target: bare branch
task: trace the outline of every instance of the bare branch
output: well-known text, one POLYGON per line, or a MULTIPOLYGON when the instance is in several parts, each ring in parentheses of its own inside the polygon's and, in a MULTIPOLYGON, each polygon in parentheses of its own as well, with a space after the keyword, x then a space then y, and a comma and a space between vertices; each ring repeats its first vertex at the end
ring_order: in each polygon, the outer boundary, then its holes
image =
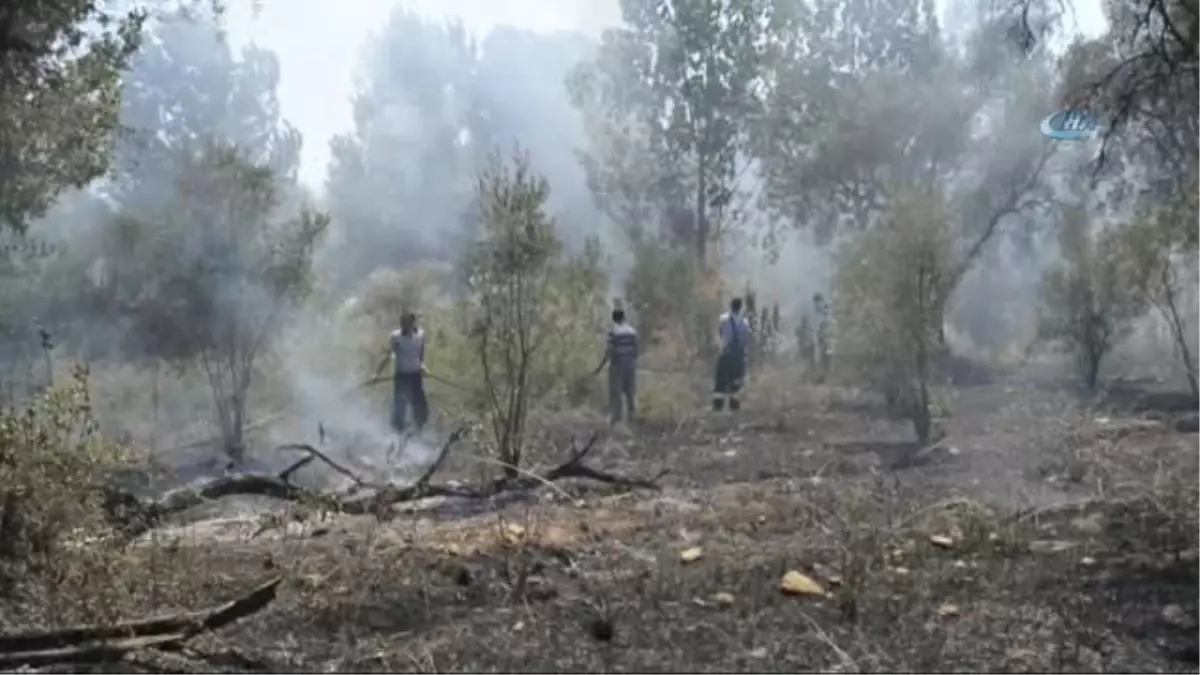
POLYGON ((309 453, 309 457, 319 459, 335 471, 351 480, 359 488, 384 489, 387 485, 368 481, 359 476, 349 469, 335 461, 326 454, 307 444, 288 444, 279 447, 278 450, 296 450, 309 453))
POLYGON ((94 625, 55 630, 40 630, 0 636, 0 668, 36 667, 58 663, 94 663, 117 659, 130 652, 146 648, 175 646, 201 633, 216 630, 255 613, 266 607, 274 599, 282 577, 275 577, 241 597, 221 605, 199 611, 105 625, 94 625))

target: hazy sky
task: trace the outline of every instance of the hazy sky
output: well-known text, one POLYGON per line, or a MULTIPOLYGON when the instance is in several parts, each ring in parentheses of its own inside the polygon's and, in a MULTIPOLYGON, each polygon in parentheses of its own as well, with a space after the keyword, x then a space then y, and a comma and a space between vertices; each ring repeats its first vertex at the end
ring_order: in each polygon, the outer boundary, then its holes
MULTIPOLYGON (((228 25, 235 45, 249 40, 278 54, 282 69, 280 91, 282 113, 303 133, 304 142, 300 179, 316 190, 323 186, 331 136, 351 128, 350 98, 354 90, 359 58, 367 38, 384 23, 392 8, 400 4, 429 17, 448 15, 460 17, 468 29, 482 34, 496 25, 511 25, 538 31, 580 30, 598 35, 604 28, 618 23, 620 14, 617 0, 392 0, 261 0, 263 9, 257 18, 251 19, 250 0, 228 0, 228 25)), ((1074 0, 1076 26, 1084 34, 1096 34, 1104 27, 1099 0, 1074 0)), ((944 7, 946 0, 938 0, 939 9, 944 7)))

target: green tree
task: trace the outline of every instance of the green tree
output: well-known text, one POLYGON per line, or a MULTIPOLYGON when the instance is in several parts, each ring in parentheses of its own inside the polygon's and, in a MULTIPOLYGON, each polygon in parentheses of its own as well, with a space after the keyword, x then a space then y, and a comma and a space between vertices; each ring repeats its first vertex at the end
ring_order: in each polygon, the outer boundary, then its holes
POLYGON ((640 332, 646 340, 655 341, 661 332, 686 331, 686 325, 678 325, 678 320, 691 314, 691 308, 680 306, 696 299, 692 289, 696 282, 695 270, 690 252, 677 249, 657 239, 645 238, 634 244, 634 260, 625 284, 625 294, 637 320, 640 332))
POLYGON ((597 206, 635 245, 644 239, 653 239, 672 199, 665 188, 681 170, 671 165, 655 143, 662 139, 653 133, 644 111, 653 105, 651 94, 643 82, 631 79, 626 72, 630 61, 648 59, 645 45, 639 44, 631 31, 608 31, 603 37, 602 45, 592 62, 578 65, 566 80, 571 99, 583 120, 587 148, 578 152, 579 161, 585 170, 587 184, 597 206))
POLYGON ((114 178, 101 186, 105 197, 119 217, 112 218, 108 208, 87 214, 104 225, 71 232, 53 271, 59 295, 53 315, 58 326, 67 328, 64 338, 87 359, 114 358, 157 366, 158 359, 187 363, 194 353, 188 340, 172 333, 179 326, 169 323, 156 326, 136 321, 142 303, 168 302, 167 291, 151 284, 139 285, 140 274, 152 275, 163 235, 142 225, 160 222, 180 201, 180 187, 192 179, 183 175, 210 161, 214 146, 236 146, 243 160, 271 174, 272 199, 284 206, 302 208, 305 196, 295 183, 301 145, 301 135, 281 117, 277 95, 280 70, 272 52, 251 48, 235 55, 223 35, 220 14, 188 6, 165 13, 146 28, 146 46, 136 55, 122 82, 121 122, 126 131, 115 145, 114 178))
POLYGON ((61 545, 82 528, 103 526, 101 494, 96 488, 107 472, 117 467, 121 455, 98 434, 84 371, 77 370, 73 382, 30 398, 19 406, 7 407, 0 411, 0 590, 10 592, 15 585, 42 582, 60 583, 71 553, 61 545))
POLYGON ((1104 4, 1109 32, 1095 40, 1075 42, 1064 61, 1064 102, 1090 108, 1104 122, 1104 143, 1096 161, 1097 175, 1103 175, 1109 162, 1113 163, 1107 174, 1122 182, 1128 181, 1125 165, 1133 163, 1146 173, 1144 187, 1162 196, 1182 188, 1193 189, 1200 136, 1200 85, 1197 41, 1200 37, 1200 17, 1195 0, 1132 0, 1104 4))
POLYGON ((889 400, 889 404, 912 420, 917 441, 925 445, 934 439, 932 379, 946 278, 952 263, 954 238, 944 197, 921 186, 911 186, 895 191, 886 220, 880 226, 862 234, 839 251, 834 282, 834 306, 838 351, 857 364, 874 387, 889 400))
POLYGON ((648 223, 668 215, 675 221, 673 235, 690 245, 700 266, 707 266, 709 243, 718 233, 711 213, 731 204, 746 157, 743 152, 747 120, 756 113, 767 50, 764 36, 775 5, 765 0, 622 0, 623 27, 607 31, 595 59, 574 72, 569 84, 576 104, 583 110, 591 139, 584 158, 590 185, 604 209, 624 228, 645 231, 648 223), (631 162, 644 164, 631 172, 631 162))
POLYGON ((294 182, 299 165, 302 140, 298 131, 281 116, 278 92, 280 69, 277 57, 270 51, 249 46, 237 54, 229 47, 219 15, 188 6, 163 15, 147 28, 146 44, 133 59, 121 85, 121 123, 125 130, 115 147, 116 180, 105 188, 127 214, 139 209, 159 211, 177 186, 180 153, 188 149, 201 153, 203 145, 192 142, 197 139, 214 139, 237 146, 249 162, 269 168, 278 181, 294 182))
POLYGON ((38 321, 43 320, 48 290, 41 281, 53 252, 22 246, 27 241, 13 231, 4 231, 0 236, 5 243, 0 258, 0 365, 0 406, 16 404, 46 385, 50 377, 38 367, 40 346, 39 329, 46 327, 38 321))
POLYGON ((521 463, 529 413, 536 404, 555 388, 584 374, 569 368, 582 346, 571 338, 579 335, 581 325, 594 325, 602 310, 604 277, 599 264, 599 250, 592 244, 578 257, 569 257, 564 251, 553 220, 543 209, 550 192, 546 180, 533 172, 527 156, 520 153, 510 166, 494 155, 490 166, 479 177, 478 192, 483 230, 480 239, 469 248, 462 267, 472 317, 470 338, 482 377, 482 405, 499 459, 506 464, 506 475, 515 476, 521 463))
POLYGON ((68 0, 53 3, 40 0, 13 0, 0 9, 0 140, 0 160, 5 168, 0 181, 0 219, 10 226, 23 231, 31 218, 41 217, 67 187, 82 187, 109 169, 111 139, 118 123, 120 73, 138 47, 143 13, 114 11, 98 0, 68 0))
POLYGON ((1119 282, 1123 288, 1131 290, 1144 302, 1155 308, 1170 327, 1178 359, 1194 397, 1200 399, 1197 378, 1198 367, 1193 342, 1196 327, 1187 327, 1187 315, 1195 316, 1196 307, 1187 307, 1188 290, 1195 290, 1197 282, 1197 192, 1190 188, 1157 208, 1143 210, 1130 224, 1118 233, 1119 258, 1119 282))
POLYGON ((197 364, 207 378, 226 451, 235 462, 243 457, 248 392, 259 361, 270 348, 289 312, 309 292, 312 249, 329 218, 308 208, 287 209, 282 202, 283 187, 269 167, 254 164, 234 146, 207 142, 202 149, 183 148, 175 174, 178 182, 167 206, 157 213, 119 216, 109 232, 108 258, 112 264, 104 284, 142 353, 181 365, 197 364))
POLYGON ((493 150, 518 140, 555 188, 547 208, 570 215, 572 227, 561 232, 567 245, 582 245, 583 234, 597 224, 573 145, 579 123, 562 84, 568 71, 585 54, 588 44, 580 35, 566 33, 547 35, 500 26, 475 41, 460 24, 429 21, 403 9, 397 9, 369 45, 362 60, 363 84, 355 95, 353 130, 334 138, 327 186, 331 211, 339 243, 326 262, 342 287, 352 287, 380 267, 392 267, 431 257, 450 263, 478 229, 478 204, 473 202, 475 181, 493 150))
POLYGON ((1055 75, 1048 52, 1038 49, 1018 60, 1003 38, 1000 21, 985 12, 968 33, 962 49, 943 38, 932 3, 921 0, 888 0, 886 12, 877 3, 820 1, 810 7, 801 7, 787 19, 791 28, 779 42, 766 97, 766 112, 752 129, 764 181, 764 204, 777 222, 812 230, 822 244, 869 230, 889 219, 893 187, 915 183, 943 187, 955 240, 954 256, 946 273, 941 302, 948 302, 955 288, 989 246, 1010 225, 1036 215, 1049 197, 1043 174, 1054 147, 1029 131, 1045 113, 1055 75))
POLYGON ((887 0, 883 6, 871 2, 820 0, 809 7, 798 3, 786 18, 786 30, 779 32, 764 114, 751 130, 764 181, 764 203, 777 217, 796 226, 813 228, 819 240, 827 243, 841 227, 868 228, 887 210, 886 189, 900 176, 927 176, 932 180, 942 178, 966 143, 964 117, 970 114, 953 78, 953 64, 941 41, 933 4, 924 0, 887 0), (927 104, 932 99, 945 104, 934 107, 927 104))
POLYGON ((1062 261, 1045 272, 1042 282, 1042 311, 1039 323, 1039 333, 1042 338, 1059 343, 1075 360, 1078 374, 1089 391, 1096 390, 1100 368, 1104 358, 1129 330, 1131 322, 1142 310, 1131 290, 1119 277, 1120 252, 1111 233, 1107 233, 1098 239, 1092 232, 1086 209, 1080 205, 1064 209, 1061 220, 1059 245, 1062 261))
POLYGON ((428 257, 443 256, 463 242, 460 233, 465 233, 476 161, 472 133, 477 112, 474 74, 479 50, 464 28, 458 23, 431 23, 408 11, 397 8, 363 57, 364 84, 353 100, 354 130, 331 141, 331 160, 327 185, 330 209, 340 241, 337 271, 343 284, 355 284, 380 266, 394 266, 428 257))
POLYGON ((1100 153, 1092 152, 1075 182, 1082 185, 1077 189, 1095 189, 1102 195, 1109 212, 1116 216, 1130 208, 1138 209, 1145 199, 1165 199, 1182 190, 1195 188, 1192 179, 1198 167, 1197 107, 1187 93, 1188 81, 1176 82, 1172 94, 1161 94, 1164 98, 1118 102, 1125 94, 1111 93, 1107 95, 1097 93, 1096 82, 1106 77, 1119 61, 1109 35, 1093 41, 1074 43, 1065 57, 1062 91, 1067 104, 1090 109, 1104 125, 1100 153), (1120 126, 1111 125, 1110 120, 1124 116, 1120 126), (1127 107, 1137 112, 1123 112, 1119 109, 1127 107))

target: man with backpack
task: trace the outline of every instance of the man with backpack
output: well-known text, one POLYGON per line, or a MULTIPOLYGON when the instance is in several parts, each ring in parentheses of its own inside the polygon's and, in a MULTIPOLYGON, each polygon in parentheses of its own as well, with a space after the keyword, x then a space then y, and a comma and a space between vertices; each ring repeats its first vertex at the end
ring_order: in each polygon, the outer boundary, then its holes
POLYGON ((719 324, 718 343, 719 354, 716 365, 713 399, 713 411, 724 411, 727 400, 730 412, 740 410, 739 393, 743 385, 746 372, 746 357, 748 344, 752 338, 752 331, 748 321, 742 314, 742 298, 736 297, 731 300, 730 311, 721 315, 719 324))

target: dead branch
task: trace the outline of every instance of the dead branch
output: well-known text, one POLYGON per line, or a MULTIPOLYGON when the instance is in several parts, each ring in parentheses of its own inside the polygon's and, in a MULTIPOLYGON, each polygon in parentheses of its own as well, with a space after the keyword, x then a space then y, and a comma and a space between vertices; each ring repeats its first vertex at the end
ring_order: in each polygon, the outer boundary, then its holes
POLYGON ((543 474, 520 471, 516 477, 501 477, 484 492, 463 487, 433 484, 432 478, 445 462, 452 448, 467 431, 460 427, 449 435, 435 459, 416 481, 407 485, 383 484, 368 482, 311 446, 303 444, 284 445, 281 449, 300 450, 309 454, 278 474, 240 474, 221 477, 199 487, 179 488, 154 501, 142 502, 130 495, 108 488, 109 499, 106 505, 113 520, 121 525, 121 531, 127 537, 135 537, 157 526, 167 516, 182 512, 212 500, 230 496, 261 496, 285 501, 310 503, 332 512, 350 515, 373 515, 381 517, 397 504, 437 496, 483 499, 504 491, 529 490, 567 478, 583 478, 621 487, 659 490, 658 480, 668 473, 665 469, 649 479, 621 476, 590 467, 583 462, 601 436, 594 433, 582 447, 572 441, 570 454, 565 462, 543 474), (297 471, 318 459, 354 481, 356 487, 374 489, 371 493, 360 496, 321 493, 292 484, 289 479, 297 471))
POLYGON ((378 490, 385 489, 386 485, 368 481, 359 476, 349 469, 335 461, 326 454, 307 444, 288 444, 279 447, 278 450, 296 450, 309 453, 309 457, 319 459, 335 471, 351 480, 358 488, 369 488, 378 490))
POLYGON ((315 455, 309 455, 304 457, 280 473, 279 478, 284 481, 288 481, 293 474, 300 469, 312 463, 315 459, 315 455))
POLYGON ((669 473, 668 469, 663 469, 649 479, 634 478, 615 475, 580 464, 567 463, 558 467, 546 475, 546 479, 551 481, 569 477, 585 478, 623 487, 657 490, 662 489, 657 481, 669 473))
POLYGON ((35 667, 59 663, 93 663, 113 660, 133 651, 154 647, 174 646, 201 633, 215 630, 258 612, 274 599, 282 577, 276 577, 237 599, 205 610, 105 625, 84 626, 55 630, 39 630, 0 636, 0 668, 35 667))
POLYGON ((442 447, 438 455, 433 463, 428 468, 418 479, 415 484, 419 486, 428 484, 432 477, 441 467, 448 455, 451 448, 466 432, 466 427, 461 427, 450 434, 447 441, 442 447))
POLYGON ((616 486, 657 490, 662 489, 657 481, 669 472, 665 469, 649 479, 620 476, 587 466, 583 461, 595 446, 601 435, 599 431, 591 435, 586 443, 580 447, 572 440, 572 450, 567 461, 543 474, 515 479, 503 479, 496 485, 496 490, 533 487, 537 483, 549 483, 566 478, 584 478, 616 486))

